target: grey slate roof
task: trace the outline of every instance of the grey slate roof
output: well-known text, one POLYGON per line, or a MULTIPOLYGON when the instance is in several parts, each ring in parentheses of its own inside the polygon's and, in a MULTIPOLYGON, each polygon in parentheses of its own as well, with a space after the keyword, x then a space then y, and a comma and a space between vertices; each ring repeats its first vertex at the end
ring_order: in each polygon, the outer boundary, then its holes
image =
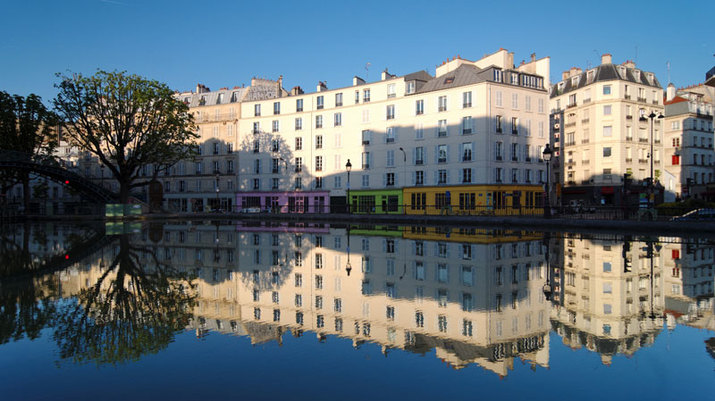
POLYGON ((483 74, 484 70, 472 65, 463 64, 454 70, 441 76, 428 80, 417 93, 422 93, 457 87, 483 82, 487 80, 486 74, 483 74))
POLYGON ((602 82, 618 80, 626 81, 656 88, 662 88, 654 74, 653 83, 648 82, 647 76, 648 72, 641 70, 639 79, 636 78, 635 69, 631 68, 625 68, 625 74, 619 73, 617 66, 613 64, 603 64, 595 67, 594 78, 592 82, 587 82, 587 76, 589 69, 578 75, 579 77, 577 86, 572 85, 573 77, 570 77, 553 85, 551 93, 552 98, 593 84, 597 82, 602 82), (559 91, 559 83, 564 82, 563 89, 559 91))
POLYGON ((222 102, 219 104, 233 103, 240 102, 244 96, 247 88, 237 88, 235 89, 223 89, 215 91, 201 93, 181 94, 181 100, 185 100, 185 98, 190 97, 189 106, 190 108, 207 105, 216 105, 220 94, 223 94, 222 102), (200 100, 204 99, 203 105, 200 100))

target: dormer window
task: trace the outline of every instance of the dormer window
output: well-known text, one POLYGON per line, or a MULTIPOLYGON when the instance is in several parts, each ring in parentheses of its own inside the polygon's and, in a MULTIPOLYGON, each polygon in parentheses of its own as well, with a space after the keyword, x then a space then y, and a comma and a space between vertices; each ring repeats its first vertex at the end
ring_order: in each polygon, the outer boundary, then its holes
POLYGON ((415 82, 413 81, 409 81, 406 85, 406 94, 413 94, 415 91, 415 82))
POLYGON ((563 91, 564 85, 565 85, 563 81, 558 83, 558 88, 559 92, 563 91))
POLYGON ((595 71, 593 70, 587 72, 587 83, 589 84, 593 82, 594 80, 595 75, 595 71))
POLYGON ((641 71, 640 70, 636 70, 634 71, 635 79, 638 82, 640 82, 641 78, 640 75, 641 71))
POLYGON ((578 86, 579 82, 579 80, 580 76, 576 76, 572 78, 572 80, 571 85, 575 87, 578 86))
POLYGON ((445 84, 452 84, 454 81, 454 76, 449 77, 445 78, 444 83, 445 84))
POLYGON ((648 73, 648 80, 650 84, 653 84, 654 82, 654 74, 652 73, 648 73))
POLYGON ((502 70, 498 69, 494 69, 494 81, 497 82, 502 82, 502 70))
POLYGON ((511 76, 511 84, 518 85, 518 74, 514 73, 512 73, 511 76))
POLYGON ((223 93, 219 93, 218 95, 216 104, 222 104, 224 99, 224 95, 223 93))
POLYGON ((619 74, 623 80, 624 79, 626 78, 626 68, 623 66, 618 66, 618 70, 619 74))

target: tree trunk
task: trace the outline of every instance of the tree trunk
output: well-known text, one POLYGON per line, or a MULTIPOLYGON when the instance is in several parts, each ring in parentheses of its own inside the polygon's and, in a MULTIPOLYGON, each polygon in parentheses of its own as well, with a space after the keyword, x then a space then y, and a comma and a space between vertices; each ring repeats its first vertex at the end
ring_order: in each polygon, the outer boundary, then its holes
POLYGON ((29 172, 22 172, 21 178, 23 190, 23 198, 24 212, 27 216, 30 210, 30 206, 31 194, 30 187, 29 172))
POLYGON ((119 201, 120 203, 125 204, 129 203, 130 193, 130 187, 128 182, 120 181, 119 184, 120 184, 119 201))

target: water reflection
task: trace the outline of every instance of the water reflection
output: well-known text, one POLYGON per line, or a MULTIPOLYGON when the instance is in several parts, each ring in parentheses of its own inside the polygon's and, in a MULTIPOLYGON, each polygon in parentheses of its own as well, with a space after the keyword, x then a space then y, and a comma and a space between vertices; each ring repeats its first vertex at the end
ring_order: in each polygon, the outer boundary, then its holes
MULTIPOLYGON (((213 331, 249 337, 253 344, 275 341, 281 343, 285 335, 301 336, 310 333, 322 342, 334 337, 347 338, 357 348, 368 342, 379 345, 385 355, 396 349, 422 354, 431 353, 456 369, 475 364, 504 377, 518 359, 534 367, 549 367, 549 332, 553 329, 567 346, 598 352, 604 364, 611 364, 615 354, 631 355, 652 343, 661 330, 683 324, 715 330, 713 315, 713 243, 706 241, 661 237, 582 236, 506 230, 355 226, 348 229, 326 225, 241 227, 219 222, 187 222, 145 227, 138 234, 117 236, 116 242, 62 272, 34 278, 24 305, 36 305, 53 327, 61 356, 76 361, 117 362, 135 359, 165 348, 177 330, 188 328, 201 338, 213 331), (41 300, 62 296, 76 300, 39 307, 41 300)), ((22 297, 18 294, 7 298, 3 290, 3 319, 21 315, 22 297)), ((3 322, 3 338, 18 337, 18 329, 6 330, 3 322)))

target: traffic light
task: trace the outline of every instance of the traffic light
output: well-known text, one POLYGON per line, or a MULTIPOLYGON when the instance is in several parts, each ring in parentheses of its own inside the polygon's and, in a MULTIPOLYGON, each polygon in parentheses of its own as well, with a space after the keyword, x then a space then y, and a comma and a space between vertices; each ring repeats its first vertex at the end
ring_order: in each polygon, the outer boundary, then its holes
POLYGON ((65 180, 64 183, 65 185, 69 185, 70 181, 69 180, 65 180))

